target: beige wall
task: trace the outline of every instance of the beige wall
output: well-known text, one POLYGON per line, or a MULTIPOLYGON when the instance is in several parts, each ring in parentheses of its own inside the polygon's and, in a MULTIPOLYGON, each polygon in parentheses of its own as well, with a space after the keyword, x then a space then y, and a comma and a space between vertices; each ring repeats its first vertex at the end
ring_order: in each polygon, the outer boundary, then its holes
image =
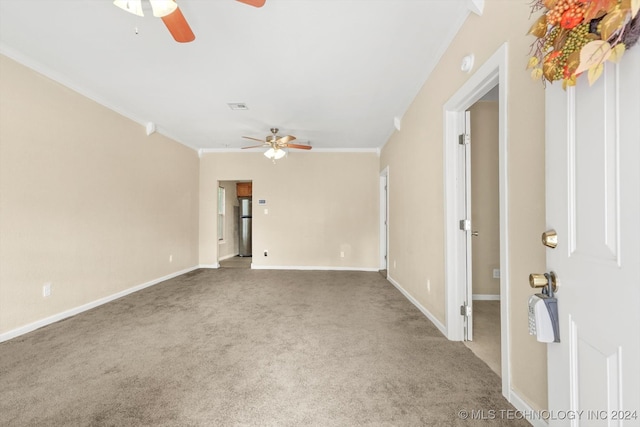
POLYGON ((472 238, 472 284, 473 294, 488 295, 500 295, 500 280, 493 278, 493 269, 499 269, 500 263, 499 217, 498 144, 498 101, 479 101, 470 108, 471 126, 471 216, 472 229, 478 232, 478 236, 472 238))
POLYGON ((526 303, 531 291, 527 284, 528 273, 545 270, 544 251, 539 242, 540 233, 544 230, 544 173, 540 166, 544 164, 544 92, 540 82, 533 82, 524 69, 532 38, 525 35, 531 24, 528 1, 487 0, 482 17, 471 14, 403 117, 402 130, 392 136, 382 151, 380 169, 389 166, 390 229, 389 234, 389 275, 422 305, 445 324, 443 182, 443 106, 471 75, 460 71, 462 57, 470 53, 475 54, 476 70, 504 43, 508 42, 508 76, 507 93, 509 187, 510 303, 511 376, 512 388, 533 408, 545 408, 547 404, 546 348, 528 335, 526 303), (426 286, 429 279, 431 290, 426 286))
POLYGON ((216 227, 216 190, 219 180, 253 179, 254 199, 266 199, 266 206, 254 209, 254 265, 258 267, 285 266, 374 269, 378 268, 378 172, 389 165, 389 275, 444 324, 445 320, 444 284, 442 106, 470 76, 458 70, 463 55, 475 53, 477 68, 505 42, 509 42, 508 100, 510 229, 511 330, 512 388, 534 408, 546 408, 546 349, 527 334, 526 302, 530 292, 526 278, 531 271, 544 271, 544 252, 538 241, 544 226, 544 176, 538 165, 544 164, 544 94, 540 83, 532 82, 524 67, 532 38, 524 35, 530 26, 528 1, 487 0, 483 16, 470 16, 402 119, 402 131, 394 134, 384 148, 380 160, 374 153, 296 153, 274 164, 259 153, 208 153, 199 160, 193 151, 157 134, 146 137, 143 127, 7 59, 0 58, 0 196, 0 333, 195 265, 215 265, 219 257, 216 227), (42 298, 42 284, 52 282, 53 296, 42 298))
POLYGON ((0 57, 0 332, 4 333, 147 282, 198 265, 198 188, 199 160, 196 152, 158 134, 147 137, 143 126, 129 120, 5 57, 0 57), (52 296, 43 299, 42 290, 44 282, 52 282, 52 296))
POLYGON ((274 163, 265 158, 260 152, 248 153, 205 153, 201 159, 200 190, 200 264, 215 265, 219 258, 216 236, 216 187, 219 180, 250 179, 253 183, 253 267, 316 267, 378 269, 378 156, 374 153, 310 153, 293 151, 289 156, 274 163), (258 206, 258 199, 266 199, 266 205, 258 206), (268 257, 263 256, 263 250, 268 250, 268 257))

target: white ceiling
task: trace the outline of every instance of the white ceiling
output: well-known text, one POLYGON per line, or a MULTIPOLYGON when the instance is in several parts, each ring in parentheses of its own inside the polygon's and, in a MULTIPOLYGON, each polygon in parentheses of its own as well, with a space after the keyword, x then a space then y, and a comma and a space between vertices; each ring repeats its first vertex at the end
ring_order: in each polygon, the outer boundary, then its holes
POLYGON ((113 6, 112 0, 0 0, 0 52, 15 59, 142 124, 154 122, 159 132, 195 149, 234 149, 253 144, 241 136, 266 137, 271 127, 280 127, 280 135, 293 134, 302 143, 309 143, 316 149, 377 149, 384 145, 393 130, 395 117, 401 117, 477 0, 268 0, 263 8, 256 8, 231 0, 176 0, 196 36, 195 42, 183 44, 175 42, 160 19, 153 17, 146 1, 144 19, 113 6), (247 111, 232 111, 226 103, 239 103, 249 106, 247 111))

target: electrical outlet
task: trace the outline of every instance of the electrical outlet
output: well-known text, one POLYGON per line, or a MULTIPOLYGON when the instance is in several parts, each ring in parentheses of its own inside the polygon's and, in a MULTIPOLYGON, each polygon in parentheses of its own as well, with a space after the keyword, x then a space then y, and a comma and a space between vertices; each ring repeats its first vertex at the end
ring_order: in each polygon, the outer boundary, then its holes
POLYGON ((268 255, 268 250, 264 250, 264 256, 267 257, 268 255))
POLYGON ((493 269, 493 278, 495 279, 499 279, 500 277, 500 269, 493 269))
POLYGON ((427 279, 427 290, 429 294, 431 290, 430 282, 430 279, 427 279))
POLYGON ((172 254, 170 254, 169 257, 169 262, 171 263, 173 258, 172 254))
POLYGON ((340 253, 340 257, 343 258, 344 258, 345 254, 344 251, 341 251, 340 253))
POLYGON ((51 283, 45 283, 43 286, 43 297, 50 297, 51 293, 51 283))

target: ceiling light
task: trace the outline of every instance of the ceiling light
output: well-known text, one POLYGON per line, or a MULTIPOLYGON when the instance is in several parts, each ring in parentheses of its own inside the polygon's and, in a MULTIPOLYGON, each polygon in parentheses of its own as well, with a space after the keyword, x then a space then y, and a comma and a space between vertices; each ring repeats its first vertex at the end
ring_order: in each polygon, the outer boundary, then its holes
POLYGON ((266 157, 272 160, 278 160, 285 156, 286 154, 285 150, 279 149, 269 148, 264 154, 266 157))
POLYGON ((114 0, 113 4, 122 9, 138 16, 144 16, 142 8, 141 0, 114 0))
MULTIPOLYGON (((174 12, 178 8, 177 3, 173 0, 149 0, 154 16, 162 18, 174 12)), ((139 16, 144 16, 141 0, 114 0, 114 4, 122 9, 139 16)))
POLYGON ((149 0, 153 11, 153 15, 156 17, 164 17, 174 12, 178 8, 177 3, 173 0, 149 0))

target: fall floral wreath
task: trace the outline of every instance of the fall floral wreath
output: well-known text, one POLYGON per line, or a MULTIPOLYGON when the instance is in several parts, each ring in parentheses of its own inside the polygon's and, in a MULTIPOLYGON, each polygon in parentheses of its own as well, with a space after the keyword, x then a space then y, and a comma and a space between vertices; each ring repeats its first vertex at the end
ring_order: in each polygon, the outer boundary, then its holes
POLYGON ((528 32, 537 38, 531 46, 531 56, 528 62, 528 69, 532 69, 531 74, 533 79, 552 82, 562 80, 563 88, 575 85, 578 76, 587 70, 589 85, 593 84, 601 75, 606 61, 618 62, 626 50, 638 42, 640 35, 640 0, 534 0, 531 7, 532 14, 544 10, 528 32))

